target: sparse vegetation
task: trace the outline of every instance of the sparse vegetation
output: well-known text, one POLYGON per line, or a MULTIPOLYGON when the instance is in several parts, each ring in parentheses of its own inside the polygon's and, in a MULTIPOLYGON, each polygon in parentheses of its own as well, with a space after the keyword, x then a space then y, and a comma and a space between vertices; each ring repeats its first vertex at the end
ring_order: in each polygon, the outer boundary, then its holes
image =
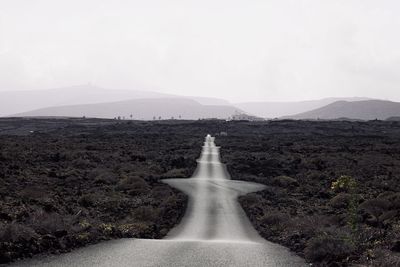
POLYGON ((267 185, 266 190, 241 197, 240 202, 256 228, 263 237, 291 248, 316 266, 346 266, 355 263, 376 266, 399 266, 400 238, 400 210, 399 205, 400 179, 400 123, 375 121, 367 122, 341 122, 274 121, 267 123, 240 123, 243 127, 226 137, 221 136, 216 141, 223 147, 221 154, 233 178, 257 182, 267 185))
POLYGON ((227 132, 215 140, 222 147, 221 156, 233 178, 267 184, 266 190, 241 197, 240 202, 257 230, 267 239, 287 246, 318 266, 345 266, 354 263, 375 266, 398 266, 400 249, 400 122, 333 122, 315 121, 228 122, 215 120, 186 121, 168 120, 149 122, 78 119, 10 119, 0 119, 0 249, 2 262, 43 252, 61 252, 109 238, 131 237, 160 238, 178 221, 185 209, 186 196, 159 182, 161 178, 190 176, 194 169, 204 136, 208 133, 227 132), (332 188, 332 183, 345 180, 357 182, 352 187, 332 188))
POLYGON ((129 237, 146 238, 161 238, 179 221, 185 210, 186 196, 179 192, 160 182, 160 178, 188 176, 194 170, 196 158, 200 152, 202 139, 195 136, 182 134, 174 131, 161 134, 150 125, 143 123, 111 123, 106 120, 44 120, 4 119, 10 122, 0 122, 0 132, 11 128, 14 132, 0 135, 0 263, 6 262, 44 252, 57 253, 67 251, 77 247, 113 238, 129 237), (41 129, 33 134, 23 128, 30 124, 41 129))

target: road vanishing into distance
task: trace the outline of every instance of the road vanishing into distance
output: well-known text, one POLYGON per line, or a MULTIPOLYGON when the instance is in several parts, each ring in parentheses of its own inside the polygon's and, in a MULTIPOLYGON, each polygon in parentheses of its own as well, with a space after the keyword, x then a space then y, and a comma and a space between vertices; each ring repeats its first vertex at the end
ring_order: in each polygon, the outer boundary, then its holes
POLYGON ((213 137, 207 134, 197 168, 193 176, 188 179, 168 179, 164 182, 186 193, 189 197, 188 208, 180 224, 171 230, 165 239, 159 240, 131 239, 114 240, 76 250, 70 253, 20 262, 14 266, 108 266, 203 266, 286 266, 291 267, 306 266, 304 260, 283 247, 266 241, 260 237, 249 221, 237 200, 237 196, 264 189, 263 185, 254 183, 231 180, 224 164, 220 162, 219 148, 215 145, 213 137))

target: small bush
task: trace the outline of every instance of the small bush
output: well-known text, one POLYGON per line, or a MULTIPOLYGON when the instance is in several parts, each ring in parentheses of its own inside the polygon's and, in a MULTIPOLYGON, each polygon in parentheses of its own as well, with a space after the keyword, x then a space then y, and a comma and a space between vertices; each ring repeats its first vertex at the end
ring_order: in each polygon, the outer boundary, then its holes
POLYGON ((90 172, 88 176, 89 179, 94 181, 97 184, 112 184, 116 183, 117 179, 117 175, 110 171, 106 169, 102 169, 98 168, 90 172))
POLYGON ((171 190, 168 187, 164 186, 155 186, 151 191, 153 197, 157 199, 164 199, 168 198, 171 194, 173 194, 171 190))
POLYGON ((20 192, 20 196, 25 200, 28 201, 34 200, 38 200, 45 197, 47 194, 44 190, 38 187, 34 186, 30 186, 25 188, 20 192))
POLYGON ((147 183, 143 178, 136 176, 133 176, 129 177, 123 177, 119 182, 115 189, 119 191, 129 191, 133 190, 138 191, 142 191, 144 192, 148 190, 149 188, 148 184, 147 183))
POLYGON ((286 222, 287 222, 289 218, 288 215, 284 214, 280 212, 270 212, 272 213, 265 214, 260 220, 261 224, 263 224, 271 226, 281 226, 286 222))
POLYGON ((376 223, 379 227, 382 221, 383 221, 384 217, 383 215, 390 209, 391 204, 388 200, 384 199, 380 199, 376 198, 377 199, 371 199, 364 202, 360 205, 360 209, 361 209, 365 211, 370 215, 372 216, 372 220, 369 222, 376 223))
POLYGON ((290 220, 285 224, 287 224, 289 229, 291 229, 300 233, 308 239, 316 235, 316 233, 318 230, 322 225, 326 225, 327 223, 328 218, 324 216, 314 215, 310 216, 304 216, 295 217, 290 220))
POLYGON ((383 250, 377 249, 379 250, 375 250, 374 252, 376 259, 373 263, 372 266, 377 267, 395 267, 400 266, 400 255, 394 254, 393 252, 385 250, 383 250))
POLYGON ((142 206, 138 208, 137 208, 134 213, 135 214, 135 218, 141 221, 154 221, 159 215, 159 210, 156 208, 151 207, 153 206, 142 206))
POLYGON ((400 193, 392 193, 394 194, 389 194, 384 198, 391 203, 391 208, 394 209, 400 209, 400 193))
POLYGON ((357 186, 357 181, 351 176, 345 175, 341 175, 336 181, 332 182, 331 189, 335 191, 342 192, 340 191, 350 192, 354 191, 357 186))
POLYGON ((261 197, 260 197, 256 194, 253 193, 243 196, 240 197, 240 202, 246 207, 250 207, 254 205, 256 205, 262 201, 261 197))
POLYGON ((33 229, 27 226, 17 223, 10 223, 6 224, 0 224, 0 243, 3 242, 20 242, 27 241, 38 236, 33 229))
POLYGON ((174 168, 170 170, 163 175, 163 178, 185 178, 187 176, 185 170, 186 169, 180 169, 174 168))
POLYGON ((124 224, 118 226, 118 229, 121 233, 123 237, 134 237, 139 238, 144 237, 150 233, 151 231, 151 229, 148 224, 141 222, 140 223, 136 223, 124 224))
POLYGON ((273 184, 282 187, 294 187, 299 186, 298 181, 295 179, 288 176, 278 176, 273 179, 273 184))
POLYGON ((349 256, 353 250, 352 246, 344 240, 339 238, 326 235, 327 236, 322 236, 313 238, 307 242, 307 245, 305 249, 305 256, 307 260, 311 262, 320 263, 325 262, 323 263, 341 262, 349 256))
POLYGON ((53 234, 60 231, 65 231, 67 228, 68 223, 66 223, 67 217, 56 213, 47 213, 46 211, 42 210, 37 210, 30 215, 28 222, 29 226, 31 226, 37 233, 44 234, 49 234, 47 233, 53 234))
POLYGON ((87 208, 88 207, 94 206, 96 202, 96 201, 93 195, 91 194, 86 194, 82 196, 78 199, 78 203, 82 206, 87 208))
POLYGON ((329 201, 329 205, 334 208, 347 208, 350 202, 352 197, 350 194, 342 192, 335 196, 329 201))
POLYGON ((71 164, 75 167, 79 169, 90 169, 96 166, 95 165, 95 164, 89 160, 87 159, 79 158, 74 160, 73 160, 71 164))
POLYGON ((113 224, 109 223, 103 223, 99 225, 99 228, 102 233, 107 236, 108 236, 112 235, 115 231, 115 226, 113 224))

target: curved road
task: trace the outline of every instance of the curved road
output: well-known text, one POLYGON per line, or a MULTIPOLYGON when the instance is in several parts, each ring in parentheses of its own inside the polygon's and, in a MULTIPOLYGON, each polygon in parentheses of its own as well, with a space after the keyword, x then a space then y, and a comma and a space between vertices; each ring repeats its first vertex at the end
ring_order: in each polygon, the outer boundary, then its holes
POLYGON ((29 260, 15 264, 17 266, 161 266, 280 266, 306 266, 304 261, 283 247, 263 240, 254 229, 237 201, 237 196, 264 189, 262 185, 254 183, 231 180, 228 173, 219 158, 219 147, 215 146, 213 137, 207 135, 198 164, 196 171, 190 179, 168 179, 163 181, 189 195, 189 201, 188 208, 184 217, 179 225, 172 229, 165 239, 161 240, 127 239, 110 241, 80 249, 60 256, 52 256, 41 259, 29 260))

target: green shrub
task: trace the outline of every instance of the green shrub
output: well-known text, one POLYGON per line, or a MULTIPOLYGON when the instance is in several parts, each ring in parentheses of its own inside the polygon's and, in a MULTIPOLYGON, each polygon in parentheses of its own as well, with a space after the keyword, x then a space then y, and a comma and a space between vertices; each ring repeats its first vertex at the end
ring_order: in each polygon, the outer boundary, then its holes
POLYGON ((352 192, 357 187, 357 183, 355 179, 353 177, 346 175, 341 175, 336 181, 332 182, 331 189, 335 191, 341 191, 352 192))
MULTIPOLYGON (((348 196, 347 213, 347 222, 352 230, 352 239, 354 243, 354 236, 358 226, 357 219, 357 211, 359 203, 359 197, 356 193, 357 186, 357 181, 351 176, 346 175, 342 175, 335 181, 331 185, 331 189, 336 192, 347 192, 349 197, 348 196)), ((341 198, 344 202, 345 197, 339 197, 337 204, 341 198)), ((346 195, 341 195, 344 196, 346 195)))

